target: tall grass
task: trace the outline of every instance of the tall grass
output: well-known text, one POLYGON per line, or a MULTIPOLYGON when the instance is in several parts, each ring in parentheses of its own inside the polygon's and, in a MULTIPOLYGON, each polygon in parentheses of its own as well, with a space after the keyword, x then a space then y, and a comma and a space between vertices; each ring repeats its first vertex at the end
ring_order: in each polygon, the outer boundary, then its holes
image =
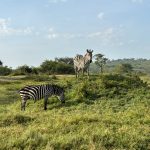
POLYGON ((76 150, 81 149, 100 149, 104 150, 111 149, 125 149, 146 150, 150 148, 150 108, 149 110, 150 102, 150 96, 149 87, 137 77, 133 77, 116 75, 102 75, 104 76, 91 77, 89 81, 85 78, 77 80, 73 78, 61 77, 52 79, 53 81, 46 79, 42 81, 33 80, 33 78, 19 79, 16 83, 0 86, 0 90, 3 94, 0 99, 6 100, 10 99, 16 102, 10 104, 0 105, 0 149, 31 149, 35 150, 48 149, 72 149, 76 150), (34 104, 32 101, 29 101, 25 112, 20 112, 20 98, 14 92, 26 84, 33 84, 46 83, 50 82, 58 84, 64 87, 66 91, 66 105, 61 105, 57 98, 53 97, 49 99, 48 111, 43 111, 43 99, 34 104), (13 91, 8 96, 7 95, 7 91, 13 91))

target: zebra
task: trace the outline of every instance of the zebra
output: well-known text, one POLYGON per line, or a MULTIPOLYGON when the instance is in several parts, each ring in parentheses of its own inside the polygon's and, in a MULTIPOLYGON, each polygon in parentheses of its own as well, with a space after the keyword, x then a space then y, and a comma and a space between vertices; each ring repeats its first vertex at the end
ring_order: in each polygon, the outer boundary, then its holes
POLYGON ((56 95, 61 102, 64 103, 65 103, 64 89, 61 87, 57 85, 46 84, 44 85, 32 85, 26 86, 20 90, 19 89, 19 93, 22 99, 21 106, 21 110, 25 110, 25 106, 28 99, 33 99, 35 103, 37 101, 35 100, 39 100, 43 98, 44 98, 44 110, 48 109, 47 108, 47 102, 49 97, 53 95, 56 95))
POLYGON ((89 77, 89 68, 90 64, 92 61, 92 56, 93 50, 88 50, 87 48, 87 54, 86 52, 85 56, 79 55, 78 54, 74 57, 73 61, 74 63, 74 67, 76 78, 79 77, 79 73, 81 70, 83 75, 84 75, 84 72, 88 72, 87 73, 89 77))

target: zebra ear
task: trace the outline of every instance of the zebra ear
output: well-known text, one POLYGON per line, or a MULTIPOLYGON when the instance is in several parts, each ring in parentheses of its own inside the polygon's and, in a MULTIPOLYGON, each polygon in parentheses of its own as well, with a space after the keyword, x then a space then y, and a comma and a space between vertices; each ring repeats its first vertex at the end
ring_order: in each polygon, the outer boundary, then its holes
POLYGON ((91 52, 93 53, 93 49, 91 52))
POLYGON ((88 52, 89 52, 88 48, 87 51, 88 52))

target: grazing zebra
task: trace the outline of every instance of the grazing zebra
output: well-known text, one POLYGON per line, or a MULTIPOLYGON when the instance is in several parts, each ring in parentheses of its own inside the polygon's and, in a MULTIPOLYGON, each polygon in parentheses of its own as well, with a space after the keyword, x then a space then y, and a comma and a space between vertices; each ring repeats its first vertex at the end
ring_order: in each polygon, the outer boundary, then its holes
POLYGON ((26 86, 19 91, 19 93, 22 99, 21 106, 21 110, 25 110, 26 101, 29 99, 33 99, 34 101, 39 100, 43 98, 44 98, 44 110, 48 109, 47 108, 47 102, 49 97, 53 95, 54 95, 58 96, 59 100, 63 103, 65 103, 64 94, 64 89, 56 85, 53 85, 47 84, 45 85, 36 85, 26 86))
POLYGON ((82 71, 83 76, 85 71, 86 73, 87 71, 88 77, 89 75, 89 68, 90 64, 92 61, 92 56, 93 50, 88 50, 87 48, 87 54, 86 52, 85 56, 79 55, 75 55, 77 56, 73 59, 75 72, 76 76, 76 79, 79 75, 79 72, 82 71))

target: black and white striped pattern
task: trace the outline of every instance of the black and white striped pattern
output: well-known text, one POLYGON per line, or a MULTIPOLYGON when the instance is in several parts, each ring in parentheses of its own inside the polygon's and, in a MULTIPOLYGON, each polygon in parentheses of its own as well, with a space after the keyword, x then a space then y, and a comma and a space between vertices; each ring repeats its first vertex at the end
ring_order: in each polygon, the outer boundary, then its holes
POLYGON ((21 110, 25 110, 25 105, 27 100, 29 99, 33 99, 34 101, 39 100, 43 98, 44 98, 44 110, 48 109, 47 108, 47 102, 49 97, 53 95, 54 95, 58 96, 59 100, 63 103, 65 103, 64 96, 64 89, 56 85, 53 85, 48 84, 44 85, 34 85, 26 86, 19 91, 20 95, 22 99, 21 108, 21 110))
POLYGON ((84 72, 88 72, 87 73, 89 77, 89 68, 90 64, 92 61, 92 56, 93 50, 88 50, 87 48, 87 54, 86 52, 85 56, 80 55, 76 55, 73 60, 74 64, 75 73, 76 75, 76 79, 79 75, 79 73, 81 70, 84 75, 84 72))

